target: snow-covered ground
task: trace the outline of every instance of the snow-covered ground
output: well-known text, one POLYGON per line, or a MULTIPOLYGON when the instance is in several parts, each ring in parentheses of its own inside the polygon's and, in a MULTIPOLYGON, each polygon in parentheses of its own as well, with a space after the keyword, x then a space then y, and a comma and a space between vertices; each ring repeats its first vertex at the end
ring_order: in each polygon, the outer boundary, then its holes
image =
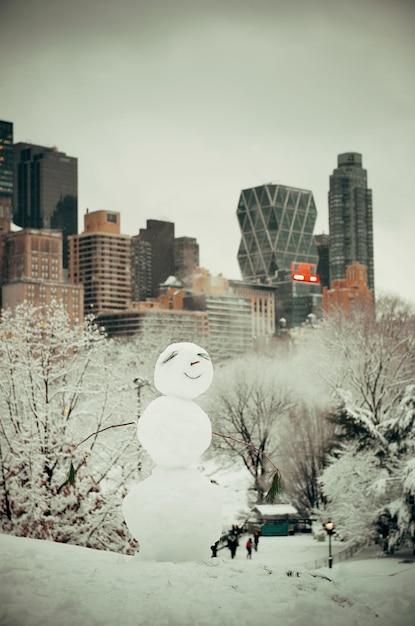
POLYGON ((408 626, 413 624, 414 613, 415 563, 401 563, 398 558, 375 558, 337 563, 332 570, 305 571, 300 564, 324 554, 328 545, 316 543, 310 536, 276 538, 261 538, 259 552, 248 562, 242 546, 233 562, 225 549, 220 554, 220 558, 198 563, 162 563, 140 562, 138 558, 44 541, 0 535, 0 625, 5 626, 134 626, 249 626, 334 626, 408 626), (301 576, 287 577, 285 570, 291 568, 301 576))

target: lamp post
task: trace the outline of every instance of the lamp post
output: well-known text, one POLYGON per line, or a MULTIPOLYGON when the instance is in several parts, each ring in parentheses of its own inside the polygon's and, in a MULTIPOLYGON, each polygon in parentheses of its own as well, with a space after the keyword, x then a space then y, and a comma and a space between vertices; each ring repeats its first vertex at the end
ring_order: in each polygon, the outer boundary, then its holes
POLYGON ((329 558, 328 560, 329 568, 332 568, 333 564, 332 550, 332 546, 331 539, 334 532, 335 525, 334 524, 331 520, 328 520, 324 525, 324 527, 327 533, 329 540, 329 558))
POLYGON ((133 380, 134 385, 136 386, 137 394, 137 419, 139 419, 141 415, 141 389, 148 384, 148 382, 145 378, 141 377, 138 377, 133 380))

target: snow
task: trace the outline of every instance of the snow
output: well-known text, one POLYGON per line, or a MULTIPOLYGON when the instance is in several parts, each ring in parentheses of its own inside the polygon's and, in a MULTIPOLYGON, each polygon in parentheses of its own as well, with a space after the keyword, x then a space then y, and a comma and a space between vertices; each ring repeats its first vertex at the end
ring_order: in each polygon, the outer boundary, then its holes
POLYGON ((220 551, 220 558, 197 563, 161 563, 140 561, 135 557, 45 541, 0 535, 0 624, 10 626, 75 626, 112 626, 117 623, 126 626, 249 626, 254 623, 260 626, 361 626, 408 626, 413 623, 414 609, 415 563, 402 563, 396 558, 368 558, 336 564, 332 570, 304 571, 299 564, 317 550, 327 550, 327 544, 318 544, 308 536, 260 539, 259 550, 250 561, 245 558, 245 550, 240 548, 234 561, 229 559, 228 550, 220 551), (288 577, 285 571, 292 568, 295 575, 288 577))
POLYGON ((219 485, 223 491, 224 495, 222 513, 222 519, 224 530, 231 528, 232 524, 239 523, 249 517, 250 507, 248 501, 248 491, 252 486, 253 480, 251 475, 246 468, 241 458, 231 459, 224 457, 216 457, 203 462, 203 471, 204 475, 219 485))
POLYGON ((261 516, 268 517, 283 515, 298 515, 297 509, 291 505, 287 504, 270 504, 268 505, 255 505, 254 510, 258 511, 261 516))
POLYGON ((182 287, 182 283, 178 280, 176 276, 172 275, 170 275, 164 282, 162 285, 162 286, 167 287, 165 286, 176 287, 182 287))

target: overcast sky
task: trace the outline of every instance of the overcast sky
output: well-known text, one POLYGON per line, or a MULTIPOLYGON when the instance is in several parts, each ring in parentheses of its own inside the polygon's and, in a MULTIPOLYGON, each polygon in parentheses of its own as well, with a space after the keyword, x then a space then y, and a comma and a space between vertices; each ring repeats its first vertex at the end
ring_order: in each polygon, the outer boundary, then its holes
POLYGON ((414 301, 415 193, 414 143, 415 99, 415 2, 399 0, 242 1, 120 0, 0 0, 0 55, 1 89, 0 118, 15 122, 15 140, 54 146, 79 159, 79 192, 80 226, 85 208, 121 211, 123 233, 135 234, 148 218, 174 220, 177 234, 198 237, 202 265, 233 278, 240 277, 236 256, 240 235, 235 212, 240 189, 271 181, 313 190, 318 211, 317 232, 328 231, 327 191, 329 175, 335 166, 338 152, 361 151, 373 194, 374 211, 375 279, 378 290, 395 292, 414 301))

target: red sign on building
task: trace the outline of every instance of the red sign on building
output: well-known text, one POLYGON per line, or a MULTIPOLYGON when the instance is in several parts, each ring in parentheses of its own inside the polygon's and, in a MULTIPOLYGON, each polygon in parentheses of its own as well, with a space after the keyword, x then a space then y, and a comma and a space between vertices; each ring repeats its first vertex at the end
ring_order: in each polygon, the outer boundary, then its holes
POLYGON ((316 264, 300 262, 292 262, 291 265, 291 277, 293 281, 300 282, 315 284, 320 283, 320 278, 317 273, 317 268, 316 264))

